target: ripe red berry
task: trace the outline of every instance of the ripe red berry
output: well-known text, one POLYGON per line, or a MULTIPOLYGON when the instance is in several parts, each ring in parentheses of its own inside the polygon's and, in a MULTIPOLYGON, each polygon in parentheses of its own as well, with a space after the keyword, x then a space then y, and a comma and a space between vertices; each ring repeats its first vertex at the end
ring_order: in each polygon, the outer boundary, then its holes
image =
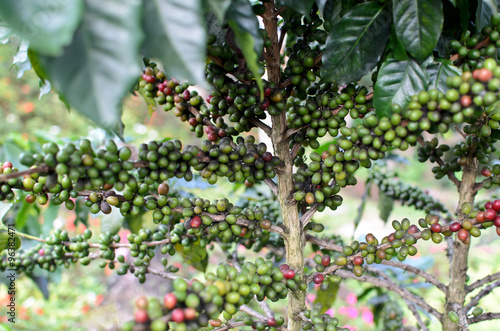
POLYGON ((496 211, 500 211, 500 200, 496 199, 498 200, 494 200, 492 204, 492 208, 496 211))
POLYGON ((218 129, 218 136, 222 138, 226 136, 227 134, 225 130, 224 129, 220 129, 219 131, 218 129))
POLYGON ((213 142, 217 141, 217 140, 219 137, 219 135, 215 132, 211 132, 207 134, 207 139, 213 142))
POLYGON ((206 99, 207 103, 211 103, 210 102, 213 96, 211 95, 209 95, 209 97, 208 95, 206 99))
POLYGON ((500 227, 497 227, 496 230, 498 236, 500 236, 500 227))
POLYGON ((269 152, 264 152, 262 156, 262 159, 267 162, 270 162, 272 159, 272 154, 269 152))
POLYGON ((458 231, 457 236, 458 239, 465 243, 465 242, 469 237, 469 232, 463 228, 458 231))
POLYGON ((164 92, 165 95, 171 95, 172 93, 172 89, 168 87, 166 87, 163 92, 164 92))
POLYGON ((478 212, 476 215, 476 220, 481 223, 485 221, 485 213, 483 212, 478 212))
POLYGON ((481 171, 481 174, 485 177, 490 177, 491 175, 491 170, 487 168, 483 168, 481 171))
POLYGON ((234 99, 232 98, 228 95, 227 97, 226 95, 226 100, 229 105, 230 103, 230 105, 234 103, 234 99))
POLYGON ((45 255, 45 251, 42 247, 41 249, 39 249, 38 253, 40 256, 44 256, 45 255))
POLYGON ((356 256, 352 261, 354 265, 358 266, 363 264, 364 261, 362 257, 360 256, 356 256))
POLYGON ((10 168, 14 167, 13 166, 11 162, 9 161, 7 161, 3 163, 2 166, 3 169, 10 168))
POLYGON ((413 224, 413 225, 410 226, 407 231, 409 235, 410 234, 411 235, 417 233, 419 230, 417 226, 413 224))
POLYGON ((287 269, 283 271, 284 278, 287 279, 293 279, 295 276, 295 271, 292 269, 287 269))
POLYGON ((259 103, 259 107, 264 110, 265 109, 267 109, 269 107, 270 103, 269 99, 265 98, 262 102, 259 103))
POLYGON ((194 228, 198 228, 200 227, 202 222, 200 217, 198 216, 196 216, 191 219, 191 227, 194 228))
POLYGON ((473 72, 473 77, 482 82, 487 82, 492 79, 493 75, 493 73, 489 70, 485 68, 480 68, 482 69, 478 69, 473 72), (475 78, 474 75, 475 72, 479 72, 475 75, 475 78))
POLYGON ((264 96, 266 96, 266 97, 270 95, 272 90, 271 89, 270 87, 266 87, 265 89, 264 87, 264 96))
POLYGON ((460 223, 459 222, 455 222, 451 224, 449 228, 450 228, 450 231, 455 232, 459 231, 462 227, 460 223))
POLYGON ((472 103, 472 98, 468 95, 463 95, 460 100, 461 105, 464 107, 469 107, 472 103))
POLYGON ((188 121, 191 126, 196 126, 198 124, 198 120, 197 122, 196 118, 193 117, 188 120, 188 121))
POLYGON ((500 227, 500 216, 499 216, 495 217, 495 218, 493 222, 496 227, 500 227))
POLYGON ((144 323, 148 322, 149 318, 149 316, 146 310, 138 309, 134 314, 134 318, 135 322, 140 323, 144 323))
POLYGON ((216 319, 214 320, 210 320, 210 325, 213 327, 220 327, 222 325, 222 321, 220 319, 216 319))
POLYGON ((189 90, 184 90, 183 94, 182 96, 184 100, 189 100, 191 95, 189 90))
POLYGON ((288 269, 289 269, 289 265, 287 264, 281 264, 279 267, 280 271, 282 272, 288 269))
POLYGON ((330 255, 323 255, 322 260, 322 262, 321 260, 323 266, 327 267, 329 266, 331 262, 331 258, 330 255))
POLYGON ((152 76, 147 76, 145 80, 149 83, 155 83, 156 79, 156 77, 152 76))
POLYGON ((196 318, 196 313, 197 315, 196 309, 192 308, 188 308, 184 309, 184 316, 186 320, 192 320, 196 318))
POLYGON ((485 209, 492 209, 493 207, 492 202, 489 202, 485 203, 485 209))
POLYGON ((268 326, 273 327, 277 326, 277 322, 275 318, 268 318, 267 321, 268 326))
POLYGON ((174 308, 176 306, 177 302, 177 297, 172 293, 167 293, 164 297, 164 307, 170 310, 174 308))
POLYGON ((185 318, 184 312, 183 309, 179 308, 177 308, 173 310, 171 314, 171 319, 173 322, 180 323, 184 322, 185 318))
POLYGON ((485 219, 490 221, 492 220, 496 217, 497 213, 496 211, 492 209, 488 209, 484 214, 485 219))
POLYGON ((391 242, 395 240, 396 238, 395 239, 395 235, 396 234, 392 233, 388 236, 388 241, 391 242))
POLYGON ((441 226, 439 223, 435 223, 433 224, 432 224, 430 228, 432 232, 438 233, 441 232, 442 227, 441 226))
POLYGON ((324 280, 324 276, 321 274, 316 274, 313 278, 313 282, 316 284, 321 284, 324 280))

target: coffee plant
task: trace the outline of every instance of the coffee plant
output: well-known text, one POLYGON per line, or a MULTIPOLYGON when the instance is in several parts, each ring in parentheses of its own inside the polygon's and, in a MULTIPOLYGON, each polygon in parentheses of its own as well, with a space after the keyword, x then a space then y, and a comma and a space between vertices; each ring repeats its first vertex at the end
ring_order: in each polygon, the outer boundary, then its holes
MULTIPOLYGON (((38 244, 16 248, 15 258, 4 244, 0 269, 13 268, 20 274, 93 263, 115 270, 118 275, 132 273, 140 284, 155 276, 172 282, 172 292, 163 294, 163 303, 139 297, 133 321, 123 324, 123 330, 218 330, 241 329, 274 330, 347 330, 320 304, 306 307, 306 292, 326 292, 344 279, 354 279, 388 290, 406 302, 418 329, 427 330, 429 321, 446 330, 466 330, 475 323, 500 318, 500 312, 484 312, 477 304, 500 284, 500 271, 472 281, 467 276, 470 243, 489 230, 500 234, 500 200, 492 198, 477 205, 475 198, 481 189, 493 193, 500 183, 497 144, 500 135, 500 68, 497 51, 500 46, 500 5, 494 1, 410 0, 282 0, 250 1, 246 0, 66 1, 0 1, 1 36, 29 43, 26 61, 33 66, 46 92, 49 83, 65 103, 110 132, 122 138, 121 101, 130 91, 143 97, 151 113, 171 112, 200 138, 199 144, 185 145, 177 139, 152 141, 133 147, 109 140, 99 147, 86 139, 61 145, 50 142, 19 155, 19 165, 3 159, 0 178, 0 200, 7 202, 61 205, 68 210, 87 209, 94 214, 109 214, 116 208, 125 219, 149 213, 156 227, 135 229, 123 242, 118 228, 95 235, 90 229, 71 238, 65 230, 55 229, 46 237, 17 232, 17 236, 38 244), (367 183, 379 187, 380 194, 422 211, 422 218, 392 220, 394 231, 379 239, 369 232, 362 241, 345 242, 338 236, 319 236, 325 225, 312 220, 315 214, 327 210, 333 213, 343 202, 343 189, 357 184, 359 168, 369 169, 367 183), (385 160, 399 151, 415 150, 419 162, 428 163, 436 180, 449 181, 457 189, 456 210, 450 210, 422 189, 402 182, 385 169, 385 160), (213 186, 219 181, 247 185, 267 185, 272 195, 257 201, 231 197, 211 201, 181 193, 171 181, 183 178, 186 182, 200 177, 213 186), (444 284, 436 276, 402 261, 416 254, 421 240, 448 244, 449 278, 444 284), (372 263, 396 267, 419 277, 442 292, 442 305, 436 307, 375 267, 372 263), (203 280, 182 278, 169 260, 178 253, 204 273, 203 280), (213 246, 220 247, 229 257, 214 267, 206 268, 213 246), (265 248, 271 253, 253 260, 237 252, 242 246, 260 253, 265 248), (275 315, 268 302, 287 301, 287 316, 275 315), (254 137, 256 128, 269 139, 267 144, 254 137), (317 253, 312 260, 304 256, 308 245, 317 253), (150 266, 154 257, 161 259, 162 270, 150 266), (129 254, 118 253, 117 248, 126 248, 129 254)), ((393 299, 384 306, 381 318, 384 330, 403 329, 403 310, 393 299)), ((7 226, 3 224, 2 241, 7 242, 7 226)))

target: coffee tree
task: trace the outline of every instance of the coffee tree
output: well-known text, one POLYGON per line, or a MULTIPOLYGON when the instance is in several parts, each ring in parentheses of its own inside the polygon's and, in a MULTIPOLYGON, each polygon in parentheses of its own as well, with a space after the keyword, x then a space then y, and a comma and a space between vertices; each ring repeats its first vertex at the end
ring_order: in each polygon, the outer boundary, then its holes
MULTIPOLYGON (((188 122, 201 143, 184 146, 179 140, 151 141, 134 149, 108 141, 100 148, 87 140, 63 145, 48 143, 19 157, 20 165, 3 160, 0 200, 58 205, 70 210, 83 203, 93 214, 108 214, 116 207, 126 219, 151 211, 155 229, 140 229, 131 233, 123 243, 115 230, 93 235, 89 229, 73 238, 65 231, 55 230, 46 238, 17 233, 19 237, 40 242, 28 249, 19 248, 13 259, 6 248, 2 254, 2 271, 9 267, 30 275, 37 267, 51 271, 74 264, 98 263, 122 274, 133 273, 141 284, 155 275, 173 281, 173 292, 165 294, 163 305, 150 315, 145 299, 138 300, 134 321, 123 325, 124 330, 225 330, 251 327, 258 330, 343 330, 336 318, 323 313, 329 307, 306 307, 306 291, 325 291, 348 277, 398 293, 413 313, 418 328, 428 330, 423 311, 445 330, 466 330, 474 323, 500 318, 500 312, 484 313, 477 303, 499 285, 500 271, 476 280, 468 280, 467 271, 470 242, 487 230, 500 233, 500 200, 474 203, 479 190, 496 188, 500 181, 500 165, 494 163, 497 141, 500 137, 500 67, 497 63, 497 49, 500 45, 500 15, 495 1, 409 0, 388 1, 282 0, 272 1, 220 0, 92 1, 0 1, 4 40, 15 34, 29 45, 27 62, 34 67, 45 89, 49 83, 67 104, 121 138, 121 101, 131 90, 143 96, 151 112, 173 112, 181 121, 188 122), (364 241, 345 243, 337 236, 318 236, 325 226, 312 220, 315 214, 326 209, 334 211, 342 204, 342 189, 357 184, 357 169, 370 168, 369 182, 389 197, 420 209, 426 217, 392 221, 393 232, 380 239, 368 233, 364 241), (456 210, 450 211, 420 189, 391 180, 378 163, 394 152, 415 149, 420 162, 432 164, 435 178, 449 181, 457 188, 456 210), (265 183, 275 199, 239 204, 229 199, 209 200, 184 196, 168 183, 174 177, 189 181, 198 175, 212 185, 220 181, 246 184, 265 183), (449 281, 443 284, 432 274, 401 262, 416 254, 420 240, 448 243, 449 281), (386 275, 372 264, 392 265, 422 278, 442 292, 444 305, 436 308, 386 275), (177 253, 205 273, 203 281, 181 278, 168 260, 177 253), (218 246, 228 254, 228 260, 206 270, 211 246, 218 246), (249 261, 235 252, 240 245, 258 252, 265 247, 272 253, 249 261), (275 316, 267 302, 286 299, 288 317, 275 316), (272 141, 270 147, 246 133, 257 128, 272 141), (443 142, 443 134, 453 131, 458 137, 451 146, 443 142), (153 257, 161 255, 162 271, 151 267, 153 257), (303 255, 308 245, 318 252, 312 260, 303 255), (128 248, 129 256, 117 255, 116 248, 128 248)), ((385 329, 401 329, 402 321, 393 324, 385 329)))

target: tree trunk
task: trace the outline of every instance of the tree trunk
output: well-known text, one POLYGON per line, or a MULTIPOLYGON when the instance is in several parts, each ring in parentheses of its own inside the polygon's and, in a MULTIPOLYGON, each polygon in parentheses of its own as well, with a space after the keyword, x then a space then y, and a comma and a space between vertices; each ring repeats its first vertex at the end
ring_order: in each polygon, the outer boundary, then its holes
MULTIPOLYGON (((468 265, 469 244, 465 244, 456 237, 453 242, 453 256, 450 267, 449 274, 450 281, 447 287, 445 310, 441 321, 444 331, 459 331, 468 330, 468 326, 452 322, 447 315, 451 311, 455 311, 454 307, 463 307, 464 305, 466 294, 465 288, 468 265)), ((457 208, 457 214, 461 222, 467 217, 461 211, 461 207, 464 202, 473 205, 475 194, 473 190, 474 185, 478 168, 477 158, 470 157, 467 164, 463 170, 463 176, 461 184, 459 188, 459 200, 457 208)), ((457 312, 458 316, 462 315, 462 312, 457 312)))

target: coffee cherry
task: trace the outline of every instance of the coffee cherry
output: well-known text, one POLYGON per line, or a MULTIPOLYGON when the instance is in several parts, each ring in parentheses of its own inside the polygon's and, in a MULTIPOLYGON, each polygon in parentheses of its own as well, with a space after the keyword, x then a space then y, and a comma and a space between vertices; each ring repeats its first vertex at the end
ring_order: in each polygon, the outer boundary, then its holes
POLYGON ((465 242, 469 237, 469 232, 466 230, 462 228, 457 232, 457 238, 463 242, 465 242))
POLYGON ((135 302, 136 306, 139 310, 147 310, 148 305, 148 301, 146 297, 144 296, 140 296, 142 297, 137 298, 135 302))
POLYGON ((325 255, 327 254, 323 255, 322 259, 321 260, 322 265, 326 267, 328 267, 329 266, 331 262, 331 258, 330 255, 325 255))
POLYGON ((292 269, 287 269, 283 271, 282 272, 285 279, 293 279, 295 276, 295 271, 292 269))
POLYGON ((210 320, 210 324, 211 326, 216 328, 221 326, 222 325, 222 321, 220 319, 216 319, 214 320, 210 320))
POLYGON ((484 216, 485 220, 491 221, 492 220, 496 217, 497 213, 496 211, 492 209, 489 209, 484 212, 484 216))
POLYGON ((500 211, 500 200, 496 199, 497 200, 494 200, 492 204, 492 208, 496 211, 500 211))
POLYGON ((493 222, 493 223, 496 227, 500 227, 500 216, 496 216, 493 222))
POLYGON ((313 278, 313 282, 316 284, 321 284, 323 282, 324 278, 324 276, 323 275, 318 273, 319 274, 316 274, 313 278))
POLYGON ((262 156, 262 159, 267 162, 270 162, 272 159, 272 154, 269 152, 264 152, 262 156))
POLYGON ((177 297, 172 293, 167 293, 164 297, 164 305, 167 309, 171 310, 176 306, 177 302, 177 297))
POLYGON ((184 322, 185 318, 184 312, 183 309, 179 308, 177 308, 173 310, 171 314, 171 319, 173 322, 180 323, 184 322))
POLYGON ((196 216, 191 219, 191 227, 196 229, 200 227, 202 222, 200 217, 198 216, 196 216))
POLYGON ((353 260, 352 261, 353 265, 358 266, 362 265, 364 261, 364 259, 360 256, 355 256, 353 260))
POLYGON ((455 222, 451 224, 449 228, 450 228, 450 231, 455 232, 459 231, 462 227, 462 226, 459 222, 455 222))
POLYGON ((481 223, 485 221, 485 213, 483 212, 478 212, 476 215, 476 220, 481 223))
POLYGON ((274 318, 268 318, 267 321, 268 326, 273 327, 277 326, 277 324, 278 324, 276 319, 274 318))
POLYGON ((149 320, 149 316, 146 310, 138 309, 134 314, 134 318, 135 322, 140 323, 147 323, 149 320))
POLYGON ((192 308, 187 308, 184 310, 184 314, 185 320, 192 320, 196 318, 196 313, 197 315, 196 309, 192 308))
POLYGON ((161 183, 158 187, 158 194, 161 195, 167 195, 169 191, 169 187, 168 184, 164 183, 161 183))
POLYGON ((441 226, 439 223, 435 223, 433 224, 432 224, 430 228, 432 232, 437 233, 441 232, 442 227, 441 226))
POLYGON ((481 175, 483 175, 485 177, 490 177, 492 173, 490 169, 486 168, 483 168, 481 171, 481 175))
POLYGON ((289 269, 289 265, 287 264, 281 264, 279 267, 280 271, 283 272, 288 269, 289 269))

